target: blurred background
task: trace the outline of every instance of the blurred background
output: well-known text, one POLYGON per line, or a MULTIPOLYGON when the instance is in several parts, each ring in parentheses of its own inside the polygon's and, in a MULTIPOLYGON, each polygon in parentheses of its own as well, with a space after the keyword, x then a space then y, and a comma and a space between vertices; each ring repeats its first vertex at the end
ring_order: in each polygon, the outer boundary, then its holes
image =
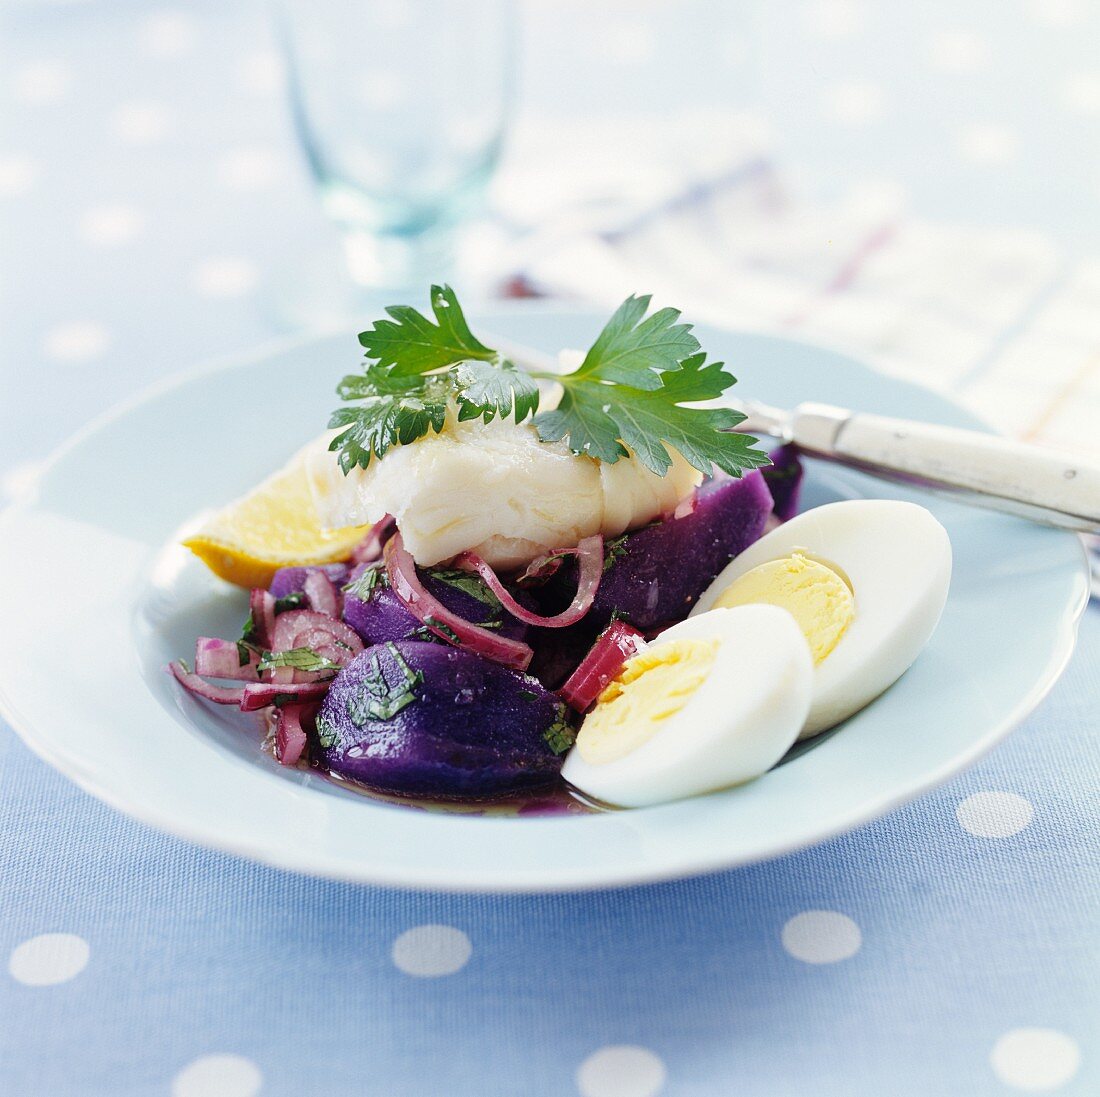
POLYGON ((608 306, 630 291, 653 292, 699 321, 777 330, 851 349, 882 367, 953 392, 1003 429, 1033 438, 1095 446, 1100 430, 1100 7, 1085 0, 930 0, 917 6, 872 0, 602 0, 359 0, 195 0, 164 6, 131 0, 8 0, 0 5, 0 420, 9 495, 32 473, 34 462, 97 410, 199 359, 242 351, 284 333, 369 320, 380 303, 425 302, 428 279, 451 278, 465 301, 529 295, 608 306))

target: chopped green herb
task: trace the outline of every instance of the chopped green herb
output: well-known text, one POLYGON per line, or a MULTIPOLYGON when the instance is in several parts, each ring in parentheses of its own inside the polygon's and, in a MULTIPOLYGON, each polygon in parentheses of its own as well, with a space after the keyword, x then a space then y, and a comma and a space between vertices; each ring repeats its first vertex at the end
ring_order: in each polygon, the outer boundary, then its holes
POLYGON ((554 722, 543 731, 543 737, 554 753, 560 755, 572 747, 576 739, 576 730, 568 723, 567 710, 565 704, 559 704, 556 709, 554 722))
POLYGON ((384 645, 396 664, 401 680, 391 685, 382 667, 377 653, 373 656, 368 667, 368 671, 361 684, 359 692, 348 700, 347 709, 349 717, 356 726, 361 727, 369 720, 388 720, 417 699, 415 689, 423 680, 423 673, 410 667, 392 641, 384 645))
POLYGON ((479 576, 470 572, 454 569, 433 568, 428 571, 430 576, 499 611, 502 609, 500 601, 479 576))
POLYGON ((363 601, 369 601, 375 589, 388 586, 388 578, 382 561, 378 561, 367 566, 357 578, 343 587, 343 591, 363 601))
POLYGON ((421 625, 406 634, 403 639, 444 644, 448 642, 438 635, 425 625, 421 625))
POLYGON ((258 654, 262 656, 262 651, 254 644, 243 639, 236 641, 239 664, 242 668, 250 663, 253 654, 258 654))
POLYGON ((328 426, 340 430, 330 444, 345 474, 357 466, 365 468, 391 448, 443 429, 451 405, 461 420, 514 417, 520 423, 530 415, 542 441, 565 440, 572 451, 613 463, 633 453, 652 471, 663 476, 671 466, 670 447, 707 475, 715 465, 734 476, 768 464, 768 456, 753 446, 757 439, 731 431, 745 417, 731 409, 683 406, 716 399, 736 381, 720 362, 707 363, 689 324, 679 323, 679 311, 665 307, 646 317, 651 298, 631 296, 615 312, 577 369, 567 374, 523 372, 499 352, 482 344, 471 332, 453 291, 447 286, 431 286, 430 301, 436 324, 409 306, 388 307, 389 319, 380 320, 358 336, 368 358, 362 374, 347 375, 336 388, 345 405, 334 412, 328 426), (538 378, 560 383, 564 393, 556 409, 539 412, 538 378))
POLYGON ((337 740, 338 736, 338 728, 322 715, 318 714, 315 722, 318 740, 319 744, 322 748, 327 749, 333 746, 337 740))
POLYGON ((451 643, 457 645, 462 642, 452 628, 432 615, 427 615, 424 620, 424 624, 435 633, 441 636, 451 643))
POLYGON ((281 652, 266 651, 261 655, 258 670, 263 671, 286 667, 309 672, 328 671, 338 671, 341 665, 307 648, 297 648, 281 652))
POLYGON ((538 695, 534 692, 529 690, 520 690, 520 697, 527 701, 532 701, 536 700, 538 695))
POLYGON ((627 534, 613 540, 606 542, 604 560, 602 569, 605 573, 611 569, 618 560, 623 558, 627 555, 628 551, 625 545, 627 534))
POLYGON ((275 600, 274 609, 275 615, 291 610, 301 608, 307 605, 308 601, 304 592, 292 592, 275 600))
POLYGON ((245 644, 251 645, 255 644, 256 638, 256 631, 254 619, 250 611, 242 627, 241 642, 245 644))

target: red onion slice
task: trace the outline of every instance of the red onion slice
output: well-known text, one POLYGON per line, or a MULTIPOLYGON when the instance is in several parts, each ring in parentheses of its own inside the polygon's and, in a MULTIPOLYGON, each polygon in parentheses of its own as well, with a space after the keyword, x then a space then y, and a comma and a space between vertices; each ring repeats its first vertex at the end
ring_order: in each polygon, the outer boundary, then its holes
POLYGON ((344 665, 365 648, 358 634, 343 622, 314 610, 291 610, 277 616, 270 649, 279 652, 305 647, 320 653, 319 646, 333 646, 337 652, 343 652, 343 659, 332 659, 344 665))
POLYGON ((351 559, 354 564, 373 563, 382 557, 383 547, 396 528, 396 521, 391 515, 387 514, 373 525, 366 536, 353 551, 351 559))
POLYGON ((190 673, 178 662, 169 663, 169 670, 180 684, 191 693, 218 704, 242 704, 246 687, 220 687, 207 682, 196 674, 190 673))
POLYGON ((260 647, 265 649, 270 648, 276 619, 275 606, 275 598, 268 591, 261 588, 254 588, 250 594, 250 608, 253 636, 256 644, 260 647))
POLYGON ((280 764, 289 767, 296 766, 302 756, 307 744, 307 735, 303 725, 303 718, 314 715, 317 705, 306 705, 288 704, 277 710, 275 716, 275 755, 280 764))
POLYGON ((516 584, 524 587, 541 585, 558 572, 564 560, 564 554, 548 554, 539 557, 530 563, 522 574, 515 579, 516 584))
POLYGON ((640 632, 623 621, 615 620, 600 635, 593 646, 574 672, 558 692, 564 701, 577 712, 583 713, 588 710, 630 657, 643 648, 644 641, 640 632))
POLYGON ((312 609, 331 618, 339 618, 341 613, 341 596, 337 588, 327 574, 320 570, 308 572, 303 584, 303 591, 312 609))
POLYGON ((256 652, 250 648, 243 648, 249 659, 242 665, 240 661, 242 650, 236 642, 217 638, 199 637, 196 642, 195 661, 195 675, 234 680, 257 681, 261 675, 258 669, 259 658, 256 652))
POLYGON ((450 611, 424 587, 417 574, 414 560, 404 547, 400 532, 396 532, 385 546, 384 557, 391 589, 414 616, 434 634, 458 647, 465 648, 514 669, 526 670, 533 656, 533 649, 525 643, 505 638, 472 623, 450 611))
POLYGON ((276 703, 276 699, 285 699, 286 704, 300 704, 319 701, 323 699, 329 688, 330 683, 326 681, 307 683, 249 683, 242 688, 242 695, 239 699, 241 711, 247 712, 259 710, 276 703))
POLYGON ((570 606, 559 614, 548 617, 539 615, 521 605, 511 594, 490 566, 476 554, 468 552, 460 554, 454 562, 457 568, 476 572, 497 597, 508 612, 525 623, 545 628, 559 628, 575 624, 585 616, 591 607, 602 577, 604 559, 603 550, 604 544, 602 535, 595 535, 583 539, 574 549, 564 550, 556 555, 576 555, 579 563, 579 578, 577 591, 570 606))

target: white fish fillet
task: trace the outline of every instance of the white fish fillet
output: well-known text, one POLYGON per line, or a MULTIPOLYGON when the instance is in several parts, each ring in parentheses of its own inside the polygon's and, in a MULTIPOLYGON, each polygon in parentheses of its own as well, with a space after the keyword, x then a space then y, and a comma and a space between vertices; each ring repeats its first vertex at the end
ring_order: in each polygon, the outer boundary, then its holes
POLYGON ((331 433, 315 441, 305 451, 311 486, 321 523, 332 528, 373 523, 388 513, 396 518, 407 548, 419 565, 428 566, 448 560, 465 550, 474 551, 501 571, 521 567, 545 552, 573 545, 596 532, 612 538, 670 511, 703 479, 677 452, 667 476, 657 477, 633 457, 609 464, 571 453, 564 443, 541 443, 532 424, 498 420, 488 425, 479 420, 459 422, 452 416, 441 434, 429 434, 408 445, 397 446, 365 470, 356 468, 345 478, 327 447, 331 433))

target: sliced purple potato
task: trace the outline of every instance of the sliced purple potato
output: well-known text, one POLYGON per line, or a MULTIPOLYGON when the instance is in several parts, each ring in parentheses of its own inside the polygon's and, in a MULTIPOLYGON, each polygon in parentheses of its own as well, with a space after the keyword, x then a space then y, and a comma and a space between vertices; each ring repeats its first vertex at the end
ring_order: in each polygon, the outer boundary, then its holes
POLYGON ((796 448, 792 445, 784 445, 769 453, 772 464, 760 471, 774 500, 774 516, 781 521, 786 521, 798 514, 803 474, 803 467, 796 448))
POLYGON ((426 642, 402 640, 374 646, 361 654, 336 677, 318 715, 314 757, 335 775, 385 792, 435 798, 483 798, 506 795, 551 783, 559 774, 565 752, 574 740, 561 701, 532 678, 458 648, 426 642))
MULTIPOLYGON (((355 569, 346 587, 343 614, 345 622, 357 632, 366 644, 377 644, 392 640, 427 638, 427 630, 389 587, 384 568, 379 565, 366 565, 355 569)), ((418 574, 426 589, 449 610, 475 624, 493 629, 505 638, 523 640, 528 627, 505 611, 496 597, 477 575, 440 568, 418 569, 418 574)))
POLYGON ((303 593, 305 581, 310 572, 317 571, 323 572, 338 588, 348 581, 349 567, 345 562, 324 565, 286 567, 276 570, 268 590, 276 599, 303 593))
MULTIPOLYGON (((773 505, 772 496, 760 472, 754 470, 739 479, 721 475, 705 482, 698 488, 694 509, 680 518, 668 517, 606 544, 604 574, 591 609, 584 622, 593 636, 616 615, 645 633, 683 619, 715 576, 736 556, 761 536, 773 505)), ((577 567, 570 561, 543 589, 544 600, 551 606, 567 598, 577 583, 577 567)))
POLYGON ((547 689, 558 689, 573 673, 590 650, 597 632, 588 624, 586 619, 577 624, 563 628, 531 628, 525 638, 536 652, 528 671, 540 680, 547 689))

